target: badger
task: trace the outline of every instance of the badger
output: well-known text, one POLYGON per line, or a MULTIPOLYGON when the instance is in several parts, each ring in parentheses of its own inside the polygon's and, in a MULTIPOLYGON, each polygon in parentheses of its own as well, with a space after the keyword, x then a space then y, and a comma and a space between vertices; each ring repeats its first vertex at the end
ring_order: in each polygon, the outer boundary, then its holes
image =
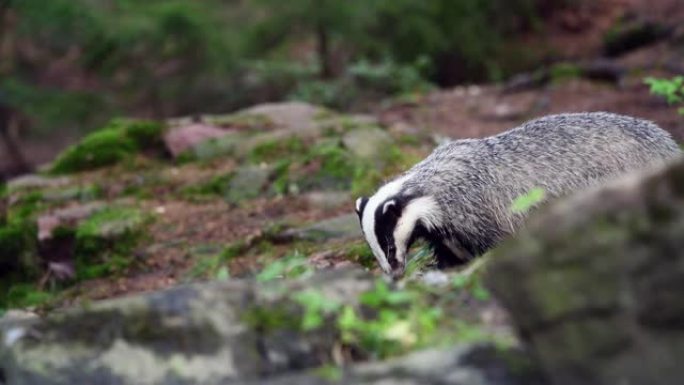
POLYGON ((396 279, 404 275, 408 251, 416 239, 424 239, 432 249, 439 269, 463 264, 482 254, 519 228, 529 213, 515 213, 510 209, 514 200, 535 188, 545 189, 545 201, 600 184, 624 173, 658 165, 682 154, 671 135, 652 122, 605 112, 551 115, 530 121, 500 134, 480 139, 467 139, 450 141, 439 146, 426 158, 401 175, 382 186, 374 195, 356 199, 356 209, 364 236, 382 270, 396 279))

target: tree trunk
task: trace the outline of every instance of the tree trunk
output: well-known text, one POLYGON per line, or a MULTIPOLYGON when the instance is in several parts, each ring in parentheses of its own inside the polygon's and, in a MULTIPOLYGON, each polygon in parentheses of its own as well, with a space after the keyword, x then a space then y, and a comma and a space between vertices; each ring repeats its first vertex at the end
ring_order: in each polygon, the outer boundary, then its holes
POLYGON ((12 122, 13 115, 10 109, 0 104, 0 136, 3 142, 12 165, 11 172, 13 174, 28 172, 31 168, 20 150, 20 146, 11 133, 10 126, 12 122))
POLYGON ((317 26, 316 36, 317 34, 317 45, 318 57, 320 68, 320 77, 323 79, 329 79, 333 77, 332 61, 329 43, 329 35, 328 31, 322 23, 317 26))

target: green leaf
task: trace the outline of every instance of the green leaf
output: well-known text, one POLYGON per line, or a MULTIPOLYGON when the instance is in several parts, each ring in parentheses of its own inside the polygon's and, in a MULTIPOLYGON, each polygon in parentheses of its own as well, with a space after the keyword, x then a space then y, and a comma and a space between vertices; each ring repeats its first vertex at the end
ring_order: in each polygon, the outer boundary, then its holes
POLYGON ((216 274, 216 279, 224 281, 229 279, 230 276, 228 267, 226 266, 222 266, 218 271, 216 274))
POLYGON ((544 200, 546 192, 543 188, 539 187, 533 188, 527 193, 516 198, 513 202, 511 208, 511 212, 515 214, 520 214, 525 213, 537 204, 544 200))

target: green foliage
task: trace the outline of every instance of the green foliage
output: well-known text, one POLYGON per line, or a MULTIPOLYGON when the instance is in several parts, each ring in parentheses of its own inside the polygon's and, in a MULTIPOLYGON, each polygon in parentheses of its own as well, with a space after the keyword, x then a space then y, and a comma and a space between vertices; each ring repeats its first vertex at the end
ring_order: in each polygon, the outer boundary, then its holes
POLYGON ((546 192, 543 188, 539 187, 535 187, 528 192, 516 198, 512 203, 511 212, 515 214, 520 214, 528 212, 530 209, 544 200, 546 196, 546 192))
POLYGON ((35 251, 35 241, 37 238, 37 229, 34 223, 27 220, 18 220, 11 218, 6 225, 0 225, 0 277, 6 274, 18 275, 25 278, 35 274, 37 267, 26 259, 27 255, 35 251))
POLYGON ((298 292, 292 298, 304 308, 301 324, 301 329, 305 331, 313 330, 321 326, 323 323, 325 316, 332 314, 340 308, 341 304, 324 296, 319 292, 311 289, 298 292))
POLYGON ((101 0, 24 0, 11 2, 9 6, 18 14, 16 32, 18 44, 29 44, 37 54, 17 58, 8 77, 14 85, 5 87, 10 103, 44 127, 53 129, 68 128, 74 125, 86 128, 122 110, 145 110, 162 115, 201 105, 212 107, 222 103, 213 86, 218 78, 228 82, 230 72, 236 65, 234 52, 238 47, 237 35, 229 32, 239 30, 242 24, 237 11, 230 13, 216 10, 220 3, 212 0, 201 2, 183 0, 145 1, 120 0, 114 3, 101 0), (87 79, 88 90, 79 92, 51 89, 49 84, 38 87, 31 84, 32 79, 43 79, 41 83, 51 82, 53 86, 64 86, 63 77, 87 79), (46 76, 52 69, 51 63, 61 59, 59 80, 46 76))
POLYGON ((308 276, 312 273, 312 267, 309 265, 308 260, 302 253, 296 250, 291 254, 280 258, 266 265, 263 269, 256 277, 256 281, 265 282, 280 278, 296 278, 308 276))
POLYGON ((0 307, 4 307, 9 309, 14 308, 23 308, 43 305, 49 302, 55 298, 55 292, 47 291, 38 289, 35 284, 27 283, 16 283, 9 288, 4 298, 0 298, 0 307))
MULTIPOLYGON (((649 77, 644 80, 646 84, 648 84, 652 93, 666 98, 667 102, 670 104, 684 104, 684 76, 677 76, 671 79, 661 79, 649 77)), ((684 106, 679 109, 680 114, 684 115, 684 106)))
POLYGON ((388 59, 378 63, 373 63, 368 60, 363 59, 351 65, 348 70, 349 74, 363 87, 367 87, 390 95, 397 94, 403 94, 417 92, 425 92, 431 90, 434 86, 425 80, 425 74, 429 66, 429 59, 424 56, 419 56, 414 63, 400 64, 388 59))
POLYGON ((391 290, 384 281, 378 280, 374 288, 362 294, 360 301, 366 310, 359 313, 351 306, 345 306, 340 313, 337 322, 343 342, 358 347, 371 356, 382 358, 392 355, 400 354, 435 341, 434 338, 443 314, 439 308, 432 307, 418 291, 408 290, 391 290))
POLYGON ((343 377, 343 373, 342 369, 336 366, 330 365, 327 365, 320 367, 313 370, 312 373, 327 381, 334 383, 341 381, 343 377))
POLYGON ((188 274, 190 279, 203 278, 211 278, 219 280, 225 280, 229 278, 230 274, 230 270, 227 263, 246 252, 248 248, 244 242, 238 241, 227 246, 218 252, 212 245, 199 247, 199 250, 195 250, 193 254, 199 254, 199 258, 194 263, 188 274))
POLYGON ((405 272, 406 276, 411 276, 417 272, 423 271, 430 266, 435 264, 434 254, 432 249, 427 245, 421 245, 418 249, 414 254, 410 256, 407 264, 405 272))
POLYGON ((360 106, 364 103, 388 96, 413 94, 427 92, 435 87, 425 79, 428 60, 424 57, 420 57, 415 63, 398 63, 388 58, 378 62, 362 59, 351 64, 340 78, 332 79, 308 79, 298 82, 297 87, 289 93, 288 99, 298 100, 339 109, 348 109, 360 106))

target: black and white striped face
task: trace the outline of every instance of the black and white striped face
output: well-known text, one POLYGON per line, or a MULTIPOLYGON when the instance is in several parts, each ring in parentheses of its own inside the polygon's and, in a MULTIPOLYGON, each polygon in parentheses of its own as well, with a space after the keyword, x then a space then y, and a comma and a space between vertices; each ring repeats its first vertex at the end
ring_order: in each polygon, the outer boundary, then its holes
POLYGON ((406 258, 418 221, 428 220, 426 225, 430 226, 436 206, 431 198, 423 197, 418 197, 402 194, 401 189, 402 180, 397 180, 382 187, 376 194, 369 198, 363 197, 356 200, 356 211, 359 217, 364 236, 381 268, 387 274, 397 278, 404 275, 406 263, 406 258))

